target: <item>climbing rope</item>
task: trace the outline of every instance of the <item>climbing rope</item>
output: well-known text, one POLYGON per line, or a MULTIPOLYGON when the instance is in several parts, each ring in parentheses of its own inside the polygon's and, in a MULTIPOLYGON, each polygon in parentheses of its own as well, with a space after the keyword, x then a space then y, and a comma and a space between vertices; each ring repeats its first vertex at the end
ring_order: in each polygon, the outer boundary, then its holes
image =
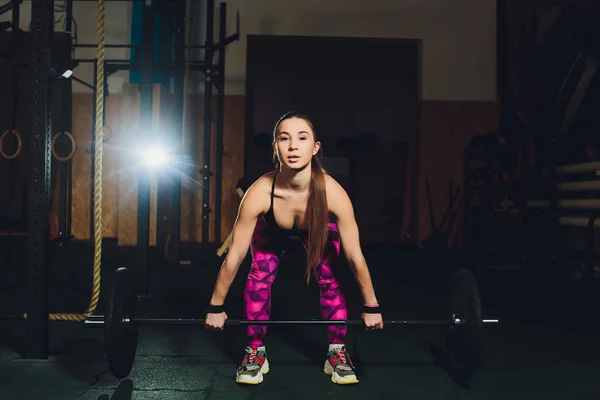
POLYGON ((103 144, 104 135, 103 124, 104 102, 104 82, 105 34, 104 30, 105 10, 104 0, 98 0, 98 20, 97 43, 97 72, 96 95, 95 136, 94 156, 95 154, 94 175, 94 247, 93 270, 93 284, 92 295, 89 306, 85 313, 81 314, 50 314, 50 320, 57 320, 83 321, 95 311, 98 303, 100 292, 100 278, 102 247, 102 178, 103 144))
POLYGON ((94 248, 93 271, 93 285, 92 296, 87 310, 81 314, 75 314, 53 313, 49 314, 49 320, 76 321, 76 322, 83 321, 95 311, 98 303, 100 291, 100 279, 102 244, 102 167, 103 145, 103 129, 104 93, 104 67, 105 35, 104 31, 105 9, 104 0, 98 0, 97 63, 96 108, 96 120, 95 127, 96 137, 94 151, 95 156, 94 195, 94 248))
POLYGON ((98 0, 98 30, 97 63, 97 73, 98 77, 96 85, 96 122, 95 159, 94 194, 94 250, 93 273, 93 288, 92 297, 88 309, 85 314, 78 316, 83 320, 93 313, 97 305, 100 292, 100 276, 102 249, 102 171, 104 132, 103 122, 104 108, 104 89, 105 85, 104 58, 105 37, 104 30, 104 23, 105 15, 104 0, 98 0))

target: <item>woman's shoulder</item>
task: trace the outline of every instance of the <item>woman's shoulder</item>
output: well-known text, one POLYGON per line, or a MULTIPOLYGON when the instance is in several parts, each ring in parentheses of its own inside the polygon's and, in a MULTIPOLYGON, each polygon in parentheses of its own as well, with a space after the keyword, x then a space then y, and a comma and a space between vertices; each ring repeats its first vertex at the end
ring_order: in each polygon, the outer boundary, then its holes
POLYGON ((271 188, 273 185, 273 178, 275 175, 275 171, 265 173, 253 182, 245 193, 245 197, 255 198, 257 197, 261 199, 265 196, 270 196, 271 188))
POLYGON ((257 179, 257 183, 258 183, 262 186, 267 186, 270 190, 273 184, 275 175, 276 175, 277 171, 276 170, 265 173, 257 179))
POLYGON ((324 175, 327 194, 329 196, 330 194, 335 196, 345 192, 344 188, 342 186, 335 178, 330 175, 326 173, 324 175))
POLYGON ((266 173, 255 179, 253 183, 249 186, 248 191, 252 189, 261 188, 261 189, 266 186, 271 187, 276 171, 272 171, 266 173))
POLYGON ((325 174, 326 191, 327 201, 329 205, 330 211, 337 215, 337 205, 345 203, 349 200, 349 196, 344 188, 335 178, 328 174, 325 174))
POLYGON ((270 172, 261 176, 254 181, 248 188, 244 194, 243 201, 257 203, 263 205, 269 202, 272 187, 274 172, 270 172))

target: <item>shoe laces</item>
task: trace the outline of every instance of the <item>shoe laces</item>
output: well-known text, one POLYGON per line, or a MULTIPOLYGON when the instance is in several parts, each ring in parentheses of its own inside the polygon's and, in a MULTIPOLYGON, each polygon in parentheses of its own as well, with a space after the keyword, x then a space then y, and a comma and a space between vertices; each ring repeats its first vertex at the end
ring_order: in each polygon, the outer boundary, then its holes
POLYGON ((348 359, 347 361, 346 353, 344 348, 339 348, 341 349, 335 349, 333 352, 335 356, 340 362, 342 364, 348 364, 348 359))
POLYGON ((257 362, 258 360, 258 351, 257 349, 249 348, 247 349, 246 350, 246 364, 253 364, 257 362))

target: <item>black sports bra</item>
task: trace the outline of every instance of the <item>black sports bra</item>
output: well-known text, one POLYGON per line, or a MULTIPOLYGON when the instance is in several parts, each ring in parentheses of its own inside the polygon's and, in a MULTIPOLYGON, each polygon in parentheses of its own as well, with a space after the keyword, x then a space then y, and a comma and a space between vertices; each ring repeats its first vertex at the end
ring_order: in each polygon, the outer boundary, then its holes
MULTIPOLYGON (((294 226, 290 229, 285 229, 280 227, 277 223, 274 214, 274 193, 276 182, 277 171, 273 177, 273 181, 271 193, 270 206, 269 210, 264 214, 265 221, 270 229, 278 230, 277 232, 286 236, 297 236, 305 239, 308 235, 308 229, 301 229, 296 226, 296 222, 294 222, 294 226)), ((329 222, 335 222, 335 216, 331 213, 329 213, 329 222)))

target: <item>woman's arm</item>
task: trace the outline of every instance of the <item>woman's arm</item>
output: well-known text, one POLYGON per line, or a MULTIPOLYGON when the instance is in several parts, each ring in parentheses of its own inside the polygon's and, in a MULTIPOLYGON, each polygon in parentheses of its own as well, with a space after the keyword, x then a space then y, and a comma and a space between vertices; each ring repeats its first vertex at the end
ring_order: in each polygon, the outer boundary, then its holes
POLYGON ((334 179, 326 174, 327 198, 330 209, 337 217, 337 223, 343 248, 344 254, 353 272, 358 284, 365 304, 370 305, 377 305, 378 301, 374 289, 368 267, 360 246, 359 231, 355 217, 352 203, 344 188, 334 179))
POLYGON ((259 179, 248 189, 241 202, 236 220, 233 229, 231 246, 218 274, 210 304, 218 306, 224 304, 227 294, 240 266, 247 254, 258 217, 264 210, 264 190, 263 179, 259 179))

